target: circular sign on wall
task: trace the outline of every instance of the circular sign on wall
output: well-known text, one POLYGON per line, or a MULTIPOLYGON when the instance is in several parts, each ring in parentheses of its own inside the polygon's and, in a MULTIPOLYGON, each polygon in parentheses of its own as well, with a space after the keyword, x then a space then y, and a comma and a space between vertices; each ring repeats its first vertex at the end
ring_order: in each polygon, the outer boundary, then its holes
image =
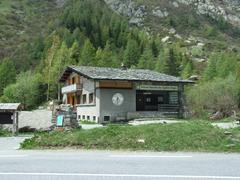
POLYGON ((123 104, 124 100, 124 98, 122 94, 118 93, 117 93, 113 95, 112 100, 113 104, 117 106, 121 106, 123 104))

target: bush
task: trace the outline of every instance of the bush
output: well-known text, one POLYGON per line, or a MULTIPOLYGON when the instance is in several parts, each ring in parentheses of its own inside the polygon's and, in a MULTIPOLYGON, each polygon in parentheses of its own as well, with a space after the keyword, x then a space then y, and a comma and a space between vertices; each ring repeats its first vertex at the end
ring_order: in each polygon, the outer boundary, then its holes
POLYGON ((189 107, 192 114, 196 116, 202 116, 207 114, 208 113, 213 113, 218 111, 222 112, 225 116, 227 116, 231 114, 232 110, 237 109, 238 103, 237 98, 238 100, 238 90, 236 78, 232 76, 229 76, 229 77, 225 79, 219 78, 213 80, 213 81, 202 83, 198 85, 193 87, 189 90, 187 92, 187 103, 189 107))
POLYGON ((31 109, 35 107, 40 104, 39 95, 41 93, 40 89, 41 81, 41 75, 37 74, 33 74, 33 73, 29 71, 27 72, 21 73, 18 75, 16 83, 8 86, 4 89, 4 93, 2 97, 0 99, 1 102, 8 103, 14 103, 19 102, 23 104, 25 110, 26 109, 31 109))
POLYGON ((8 130, 4 129, 3 130, 0 126, 0 137, 3 137, 11 135, 10 134, 10 132, 8 130))

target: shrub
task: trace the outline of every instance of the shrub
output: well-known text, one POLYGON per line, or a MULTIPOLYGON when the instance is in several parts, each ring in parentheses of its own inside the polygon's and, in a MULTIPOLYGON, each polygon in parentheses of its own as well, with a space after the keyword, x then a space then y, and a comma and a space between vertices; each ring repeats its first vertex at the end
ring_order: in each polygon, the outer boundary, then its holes
POLYGON ((213 80, 213 81, 202 83, 193 87, 189 90, 187 92, 187 97, 186 95, 187 103, 188 105, 192 114, 196 116, 202 116, 207 114, 205 113, 213 113, 218 111, 222 112, 225 116, 228 116, 231 112, 232 110, 237 108, 238 103, 237 98, 238 100, 238 90, 236 78, 230 75, 229 77, 225 79, 219 78, 213 80))
POLYGON ((0 137, 2 137, 3 135, 3 137, 11 135, 9 134, 11 133, 7 130, 0 127, 0 137))

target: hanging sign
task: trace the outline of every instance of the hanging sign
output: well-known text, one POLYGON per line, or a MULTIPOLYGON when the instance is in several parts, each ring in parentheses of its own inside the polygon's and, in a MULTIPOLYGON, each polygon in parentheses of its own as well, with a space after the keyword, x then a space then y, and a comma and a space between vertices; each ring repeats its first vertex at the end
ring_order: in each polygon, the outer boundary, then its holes
POLYGON ((169 86, 155 85, 141 85, 137 86, 137 89, 140 90, 153 90, 168 91, 178 91, 178 86, 169 86))

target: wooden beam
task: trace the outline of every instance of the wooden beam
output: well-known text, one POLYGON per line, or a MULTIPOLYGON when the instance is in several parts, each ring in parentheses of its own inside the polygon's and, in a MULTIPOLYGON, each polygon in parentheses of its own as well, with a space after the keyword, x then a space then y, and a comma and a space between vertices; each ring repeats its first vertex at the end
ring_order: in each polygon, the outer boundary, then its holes
POLYGON ((99 88, 108 88, 123 89, 132 89, 133 87, 133 86, 132 82, 124 81, 109 81, 103 80, 105 81, 100 81, 99 84, 99 88))

